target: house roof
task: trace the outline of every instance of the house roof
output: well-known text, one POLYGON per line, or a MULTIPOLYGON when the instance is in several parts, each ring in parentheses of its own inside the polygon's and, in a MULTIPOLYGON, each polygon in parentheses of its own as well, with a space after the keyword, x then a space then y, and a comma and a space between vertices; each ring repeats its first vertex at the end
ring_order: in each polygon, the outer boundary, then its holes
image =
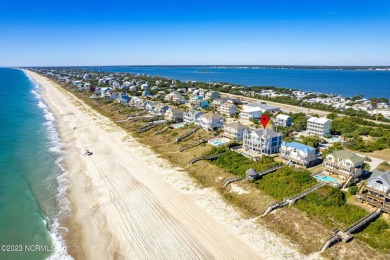
POLYGON ((185 113, 195 115, 202 114, 204 114, 200 111, 195 110, 191 110, 185 113))
POLYGON ((369 179, 378 178, 380 178, 387 182, 387 183, 390 187, 390 171, 386 172, 381 171, 377 170, 375 170, 372 174, 369 179))
POLYGON ((282 136, 282 134, 280 133, 275 132, 274 130, 269 128, 264 128, 266 129, 257 129, 253 131, 251 132, 253 132, 260 137, 263 136, 268 137, 266 138, 273 137, 282 136))
POLYGON ((259 174, 252 168, 251 168, 247 170, 246 173, 247 176, 255 176, 259 174))
POLYGON ((245 104, 245 106, 250 107, 257 107, 262 109, 263 110, 269 110, 280 109, 277 107, 271 106, 261 103, 247 103, 249 104, 245 104))
POLYGON ((243 110, 241 111, 245 113, 260 111, 260 113, 262 109, 258 107, 248 107, 243 110))
POLYGON ((225 124, 225 127, 234 128, 232 129, 240 130, 248 128, 248 127, 238 122, 230 122, 232 123, 225 124))
POLYGON ((347 151, 343 150, 339 150, 332 153, 333 156, 337 158, 345 159, 349 159, 350 160, 354 163, 358 163, 365 160, 364 159, 364 158, 360 156, 359 156, 354 153, 347 151))
POLYGON ((282 114, 280 114, 275 118, 279 119, 286 120, 289 118, 292 118, 290 116, 282 114))
POLYGON ((221 104, 221 107, 230 107, 235 106, 237 105, 233 105, 235 104, 224 102, 226 103, 221 104))
POLYGON ((170 107, 171 112, 174 113, 182 113, 184 112, 180 109, 174 107, 170 107))
POLYGON ((329 122, 331 121, 325 118, 310 117, 307 121, 310 122, 318 123, 323 124, 327 122, 329 122))
POLYGON ((306 152, 306 153, 310 151, 317 150, 313 147, 309 146, 299 143, 295 142, 282 142, 282 146, 291 147, 298 150, 306 152))
POLYGON ((215 113, 210 112, 208 113, 202 114, 200 117, 211 120, 213 119, 217 119, 222 118, 220 115, 215 113))

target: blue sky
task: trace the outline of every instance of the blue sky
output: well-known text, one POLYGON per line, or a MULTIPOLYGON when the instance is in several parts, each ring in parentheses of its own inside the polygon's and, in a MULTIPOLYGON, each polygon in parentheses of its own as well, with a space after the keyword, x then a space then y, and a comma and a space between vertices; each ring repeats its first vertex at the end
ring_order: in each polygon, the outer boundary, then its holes
POLYGON ((390 0, 352 1, 348 0, 310 1, 260 1, 201 0, 195 1, 123 1, 82 1, 48 1, 0 0, 0 66, 50 66, 73 65, 189 65, 193 64, 286 65, 390 65, 390 0))

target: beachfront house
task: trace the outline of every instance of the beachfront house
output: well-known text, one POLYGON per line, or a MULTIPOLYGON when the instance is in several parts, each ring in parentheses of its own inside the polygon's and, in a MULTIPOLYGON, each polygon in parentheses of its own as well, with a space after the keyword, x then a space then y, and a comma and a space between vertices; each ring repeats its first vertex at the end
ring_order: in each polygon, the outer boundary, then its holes
POLYGON ((157 103, 156 102, 146 101, 144 104, 144 106, 145 110, 149 112, 153 112, 155 108, 157 105, 157 103))
POLYGON ((144 100, 142 98, 135 96, 133 96, 130 101, 129 104, 134 107, 139 107, 143 102, 144 104, 144 100))
POLYGON ((164 119, 168 121, 178 122, 182 122, 183 120, 183 115, 184 111, 178 108, 174 107, 170 107, 166 112, 164 115, 164 119))
POLYGON ((124 93, 120 93, 120 95, 116 98, 116 102, 121 103, 128 104, 131 98, 131 97, 124 93))
POLYGON ((248 129, 248 127, 238 122, 232 122, 224 125, 223 130, 223 136, 236 141, 241 141, 243 138, 243 134, 246 129, 248 129))
POLYGON ((200 116, 200 115, 204 114, 202 112, 195 110, 189 110, 191 111, 184 112, 183 115, 183 119, 184 123, 188 124, 192 124, 193 123, 198 124, 198 120, 200 116))
POLYGON ((248 107, 244 109, 243 109, 240 114, 240 118, 242 122, 249 122, 253 119, 255 119, 259 120, 261 116, 261 109, 258 107, 248 107))
POLYGON ((327 155, 323 163, 323 169, 325 170, 322 172, 326 175, 334 175, 338 178, 343 180, 347 180, 349 178, 359 178, 362 174, 363 170, 364 158, 355 154, 355 153, 343 150, 339 150, 327 155))
POLYGON ((164 115, 169 108, 169 106, 159 103, 156 103, 158 104, 154 107, 153 112, 154 113, 161 115, 164 115))
POLYGON ((271 114, 274 114, 280 112, 280 108, 279 107, 275 107, 271 106, 261 103, 248 103, 243 105, 243 110, 245 110, 249 108, 259 108, 261 113, 263 114, 263 113, 267 112, 271 114))
POLYGON ((198 123, 203 129, 212 131, 216 129, 221 128, 223 125, 223 118, 221 115, 214 113, 211 112, 200 115, 200 116, 198 120, 198 123))
POLYGON ((319 155, 319 154, 315 148, 310 146, 295 142, 282 142, 281 148, 280 149, 280 153, 282 160, 298 165, 305 167, 310 167, 315 165, 319 163, 320 162, 319 155))
POLYGON ((119 93, 115 91, 109 91, 108 93, 107 91, 105 97, 111 100, 115 100, 119 95, 119 93))
POLYGON ((292 118, 290 116, 282 114, 279 114, 276 118, 274 122, 274 125, 282 126, 284 127, 288 127, 292 125, 292 118))
POLYGON ((390 214, 390 171, 386 172, 375 170, 370 177, 366 186, 364 187, 362 192, 357 194, 356 199, 361 202, 366 202, 370 205, 376 207, 382 207, 382 210, 390 214))
POLYGON ((283 135, 280 133, 278 133, 273 130, 269 128, 259 129, 253 130, 245 129, 243 135, 243 149, 249 152, 260 155, 266 154, 267 155, 278 153, 280 149, 283 135))
POLYGON ((331 124, 331 120, 329 120, 325 118, 310 117, 307 121, 307 130, 310 135, 315 135, 320 136, 329 135, 330 133, 331 124))
POLYGON ((236 105, 235 105, 231 103, 226 102, 218 106, 218 111, 221 115, 230 116, 235 115, 236 113, 236 105))

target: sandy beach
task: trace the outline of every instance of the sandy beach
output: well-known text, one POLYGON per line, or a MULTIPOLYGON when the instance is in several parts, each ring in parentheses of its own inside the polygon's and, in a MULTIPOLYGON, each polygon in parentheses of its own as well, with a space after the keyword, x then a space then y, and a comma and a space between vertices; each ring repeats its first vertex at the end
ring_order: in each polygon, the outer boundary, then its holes
MULTIPOLYGON (((293 245, 264 228, 257 225, 253 220, 243 218, 235 209, 224 202, 217 192, 210 189, 201 189, 196 186, 184 171, 171 165, 105 117, 96 112, 74 96, 46 78, 29 71, 24 71, 42 86, 42 95, 56 117, 61 136, 66 145, 68 178, 71 182, 68 197, 72 205, 72 218, 66 221, 70 231, 67 240, 70 254, 76 259, 265 259, 290 259, 319 258, 318 254, 307 257, 300 254, 293 245), (83 155, 87 148, 93 152, 92 156, 83 155)), ((244 192, 239 187, 233 186, 234 192, 244 192)))

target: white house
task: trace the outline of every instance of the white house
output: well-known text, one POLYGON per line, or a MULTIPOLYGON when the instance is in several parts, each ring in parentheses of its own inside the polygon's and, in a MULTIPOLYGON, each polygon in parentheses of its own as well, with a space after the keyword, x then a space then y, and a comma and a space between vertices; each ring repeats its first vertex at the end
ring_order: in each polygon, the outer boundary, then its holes
POLYGON ((243 105, 243 110, 245 110, 249 108, 252 108, 257 107, 255 108, 260 108, 261 113, 263 113, 267 112, 273 114, 274 114, 280 111, 280 108, 271 106, 261 103, 248 103, 243 105))
POLYGON ((348 151, 340 150, 327 155, 323 163, 324 173, 328 175, 335 175, 341 179, 346 180, 350 177, 357 178, 361 176, 363 171, 364 158, 359 156, 354 153, 348 151))
POLYGON ((195 110, 189 110, 191 111, 184 112, 183 115, 183 121, 187 124, 191 124, 193 123, 198 124, 198 120, 200 116, 200 115, 204 114, 202 112, 195 110))
POLYGON ((221 115, 214 113, 209 112, 201 115, 200 116, 198 120, 198 123, 203 129, 212 131, 223 126, 223 119, 221 115))
POLYGON ((232 122, 224 125, 223 130, 223 136, 236 141, 241 141, 243 138, 243 134, 246 129, 248 129, 248 127, 238 122, 232 122))
POLYGON ((319 154, 315 148, 310 146, 295 142, 282 142, 281 149, 280 147, 281 158, 286 161, 306 167, 309 167, 314 165, 318 163, 319 161, 319 154))
POLYGON ((252 131, 248 129, 245 130, 243 134, 243 149, 250 152, 261 155, 264 154, 270 155, 271 154, 278 153, 281 146, 283 134, 278 133, 273 130, 269 128, 264 129, 257 129, 252 131))
POLYGON ((261 117, 261 109, 258 107, 247 107, 241 111, 240 115, 240 119, 243 121, 250 121, 255 118, 258 119, 261 117))
POLYGON ((211 91, 212 92, 207 92, 205 95, 205 99, 211 99, 213 100, 221 97, 221 96, 219 92, 211 91))
POLYGON ((284 126, 282 127, 287 127, 291 126, 292 122, 292 118, 290 116, 282 114, 279 114, 276 118, 274 122, 275 125, 284 126))
POLYGON ((170 107, 166 112, 164 115, 164 119, 169 120, 167 121, 182 122, 183 120, 183 110, 174 107, 170 107))
POLYGON ((218 107, 218 112, 223 115, 227 116, 231 116, 236 114, 236 105, 233 105, 235 104, 225 102, 219 106, 218 107))
POLYGON ((367 186, 378 191, 383 193, 388 194, 390 193, 390 171, 386 172, 375 170, 372 174, 368 180, 368 182, 367 186))
POLYGON ((331 122, 332 121, 325 118, 323 118, 312 117, 307 120, 307 130, 310 135, 313 135, 322 136, 330 134, 331 122))

